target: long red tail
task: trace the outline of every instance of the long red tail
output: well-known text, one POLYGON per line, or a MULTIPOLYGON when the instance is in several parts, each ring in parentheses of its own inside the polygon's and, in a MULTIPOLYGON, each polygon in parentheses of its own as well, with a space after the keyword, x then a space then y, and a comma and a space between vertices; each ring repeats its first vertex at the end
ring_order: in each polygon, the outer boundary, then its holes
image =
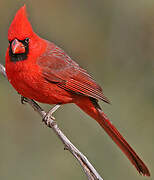
POLYGON ((82 100, 76 103, 77 107, 78 106, 85 112, 97 121, 100 125, 113 140, 119 147, 124 153, 135 167, 140 174, 146 176, 150 176, 150 173, 148 169, 141 159, 139 157, 119 132, 109 120, 100 108, 97 108, 100 106, 96 103, 98 102, 92 102, 89 98, 85 98, 82 102, 82 100))

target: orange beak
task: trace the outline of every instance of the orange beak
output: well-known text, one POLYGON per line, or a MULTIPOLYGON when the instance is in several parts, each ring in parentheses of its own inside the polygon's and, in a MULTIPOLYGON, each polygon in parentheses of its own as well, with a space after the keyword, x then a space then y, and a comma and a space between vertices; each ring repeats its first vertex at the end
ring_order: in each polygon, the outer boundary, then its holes
POLYGON ((25 53, 25 47, 22 42, 21 42, 16 39, 15 38, 12 42, 11 47, 13 54, 20 54, 25 53))

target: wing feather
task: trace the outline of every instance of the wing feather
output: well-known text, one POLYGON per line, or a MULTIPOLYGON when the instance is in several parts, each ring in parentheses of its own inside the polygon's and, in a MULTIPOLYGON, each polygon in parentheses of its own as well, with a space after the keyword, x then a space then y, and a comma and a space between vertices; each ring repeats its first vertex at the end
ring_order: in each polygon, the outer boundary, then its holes
POLYGON ((52 43, 51 43, 47 41, 48 45, 45 53, 43 53, 41 57, 37 60, 38 65, 41 67, 44 78, 48 81, 52 83, 57 83, 57 86, 71 92, 91 97, 93 98, 102 100, 108 103, 109 103, 109 101, 104 95, 102 91, 102 89, 92 78, 87 72, 87 71, 83 69, 75 62, 61 49, 52 43))

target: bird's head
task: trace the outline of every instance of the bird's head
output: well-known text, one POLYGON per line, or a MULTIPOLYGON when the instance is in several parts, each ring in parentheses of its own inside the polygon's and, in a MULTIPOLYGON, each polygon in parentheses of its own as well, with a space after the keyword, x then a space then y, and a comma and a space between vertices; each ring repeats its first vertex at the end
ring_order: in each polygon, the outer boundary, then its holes
POLYGON ((10 26, 8 31, 9 49, 9 54, 12 62, 13 61, 19 61, 27 59, 30 49, 34 49, 30 47, 32 43, 34 47, 34 42, 40 41, 39 35, 38 37, 36 33, 35 34, 30 23, 28 20, 26 10, 26 6, 24 5, 18 10, 10 26))

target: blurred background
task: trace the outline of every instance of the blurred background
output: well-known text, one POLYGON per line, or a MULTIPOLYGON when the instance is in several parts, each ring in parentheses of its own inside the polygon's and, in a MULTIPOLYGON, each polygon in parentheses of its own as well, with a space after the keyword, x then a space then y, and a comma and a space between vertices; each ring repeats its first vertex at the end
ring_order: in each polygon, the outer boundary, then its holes
MULTIPOLYGON (((109 105, 99 102, 110 119, 145 162, 151 171, 151 176, 149 180, 153 180, 154 168, 154 80, 154 0, 128 0, 130 1, 114 0, 77 0, 51 0, 33 1, 27 0, 26 3, 29 18, 34 30, 41 36, 55 43, 65 50, 68 54, 91 74, 103 88, 105 94, 111 101, 113 105, 109 105)), ((43 124, 39 116, 27 105, 21 105, 19 96, 7 81, 7 80, 0 75, 0 179, 5 180, 25 180, 29 179, 36 180, 40 180, 44 179, 49 180, 72 180, 87 179, 78 163, 69 152, 63 150, 64 146, 52 131, 43 124)), ((69 138, 88 158, 104 179, 124 180, 144 180, 148 178, 141 177, 123 154, 95 121, 90 118, 74 105, 70 104, 64 106, 55 113, 55 116, 59 126, 69 138)), ((21 0, 0 0, 0 63, 5 64, 5 52, 8 45, 7 36, 7 31, 12 20, 16 12, 25 2, 21 0)), ((41 105, 47 111, 51 106, 45 105, 41 105)))

